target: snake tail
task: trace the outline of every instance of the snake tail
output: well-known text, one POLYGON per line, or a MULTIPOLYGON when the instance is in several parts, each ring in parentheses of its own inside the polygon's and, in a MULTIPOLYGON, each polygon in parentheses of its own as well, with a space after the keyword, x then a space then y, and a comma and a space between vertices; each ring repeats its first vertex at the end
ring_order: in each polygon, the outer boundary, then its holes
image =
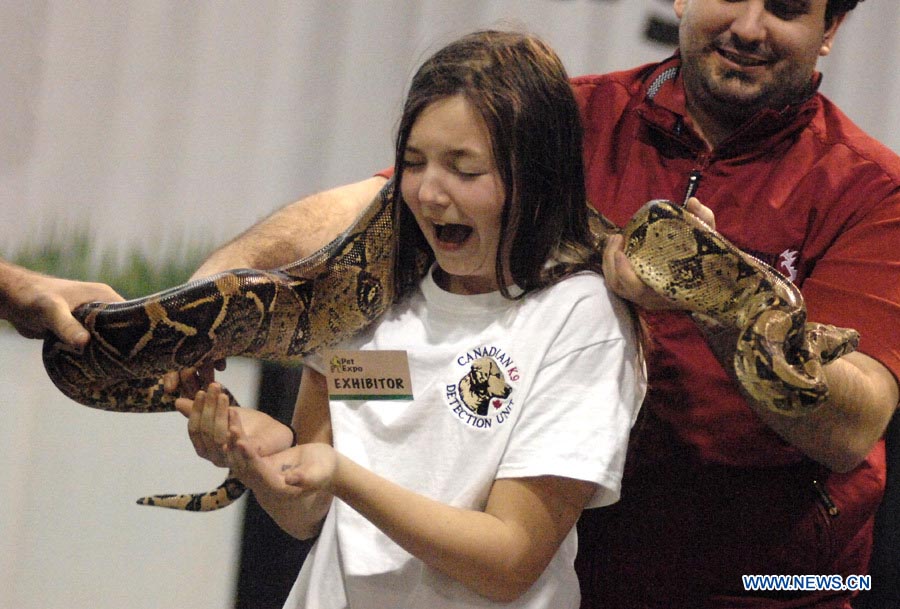
POLYGON ((245 493, 246 488, 237 478, 229 477, 213 491, 188 494, 162 494, 143 497, 136 501, 140 505, 161 507, 185 511, 204 512, 217 510, 232 504, 245 493))

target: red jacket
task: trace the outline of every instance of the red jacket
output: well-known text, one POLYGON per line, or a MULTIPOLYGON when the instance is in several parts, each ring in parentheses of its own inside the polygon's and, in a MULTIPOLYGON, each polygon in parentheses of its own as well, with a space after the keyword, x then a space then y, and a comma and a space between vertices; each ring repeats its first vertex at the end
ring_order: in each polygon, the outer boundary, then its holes
MULTIPOLYGON (((864 574, 871 547, 871 524, 884 488, 884 449, 880 442, 862 465, 847 475, 830 474, 779 438, 755 416, 713 356, 695 324, 683 313, 646 314, 653 347, 648 355, 650 389, 645 405, 648 421, 635 435, 620 505, 587 512, 580 525, 579 567, 587 607, 790 607, 821 599, 821 607, 847 607, 847 593, 747 593, 742 589, 742 574, 864 574), (826 513, 830 501, 841 512, 836 518, 826 513)), ((572 82, 584 116, 588 198, 602 213, 621 226, 647 200, 662 198, 683 202, 693 181, 693 193, 715 213, 717 229, 742 249, 774 265, 801 287, 811 320, 856 328, 861 334, 860 350, 900 375, 900 158, 865 134, 820 93, 782 111, 763 111, 710 153, 688 124, 677 56, 658 64, 606 75, 577 78, 572 82)))

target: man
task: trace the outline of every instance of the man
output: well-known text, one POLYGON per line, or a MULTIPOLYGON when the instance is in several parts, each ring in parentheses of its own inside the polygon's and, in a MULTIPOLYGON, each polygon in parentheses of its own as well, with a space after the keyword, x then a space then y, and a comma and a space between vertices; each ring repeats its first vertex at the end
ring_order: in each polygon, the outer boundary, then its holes
POLYGON ((82 346, 88 342, 89 334, 71 314, 72 310, 82 304, 93 301, 122 301, 121 297, 110 287, 100 283, 82 282, 52 277, 31 271, 0 259, 0 319, 8 320, 22 335, 31 338, 43 338, 47 332, 51 332, 72 346, 82 346))
MULTIPOLYGON (((818 93, 817 59, 829 53, 839 27, 858 0, 674 0, 674 10, 680 21, 680 51, 674 58, 625 72, 573 80, 585 120, 585 160, 590 202, 621 225, 647 200, 662 197, 684 202, 694 195, 713 211, 717 228, 737 245, 782 270, 804 293, 811 320, 858 329, 862 336, 859 350, 825 367, 830 393, 827 403, 809 415, 791 419, 746 402, 712 354, 699 330, 685 313, 666 310, 633 273, 616 238, 604 253, 604 273, 613 290, 642 307, 651 342, 648 359, 650 385, 643 424, 635 431, 620 504, 586 512, 580 524, 579 566, 585 607, 849 607, 852 590, 841 590, 842 579, 795 588, 757 589, 741 575, 855 575, 865 573, 871 546, 872 523, 884 486, 883 432, 897 405, 900 370, 900 297, 895 271, 900 265, 900 158, 858 130, 835 106, 818 93)), ((281 210, 216 253, 197 271, 197 276, 234 266, 271 266, 311 252, 346 226, 385 181, 379 176, 317 195, 281 210)))
MULTIPOLYGON (((715 215, 717 228, 737 245, 780 269, 802 288, 811 319, 860 330, 861 349, 825 368, 831 394, 827 403, 807 417, 791 418, 768 412, 742 399, 694 326, 681 313, 647 312, 644 316, 653 345, 649 357, 651 392, 645 402, 647 422, 634 438, 621 503, 607 511, 586 513, 581 526, 583 550, 579 562, 586 599, 604 607, 734 607, 849 606, 850 590, 747 590, 742 575, 790 574, 855 575, 867 572, 872 522, 884 485, 883 432, 896 406, 900 308, 893 241, 900 238, 900 160, 863 134, 827 100, 817 94, 816 58, 828 54, 845 14, 856 2, 676 0, 673 7, 680 20, 680 57, 627 73, 575 80, 586 120, 589 196, 614 222, 623 222, 647 198, 697 196, 715 215)), ((607 278, 621 295, 641 303, 641 286, 632 281, 620 252, 606 251, 607 278)))

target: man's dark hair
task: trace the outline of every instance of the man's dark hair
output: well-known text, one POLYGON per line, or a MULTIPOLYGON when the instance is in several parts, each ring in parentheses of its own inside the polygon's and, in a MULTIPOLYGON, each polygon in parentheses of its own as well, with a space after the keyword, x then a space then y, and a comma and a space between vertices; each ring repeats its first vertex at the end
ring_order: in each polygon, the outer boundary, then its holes
POLYGON ((861 0, 828 0, 826 5, 825 20, 827 24, 830 24, 833 19, 842 15, 854 9, 861 0))

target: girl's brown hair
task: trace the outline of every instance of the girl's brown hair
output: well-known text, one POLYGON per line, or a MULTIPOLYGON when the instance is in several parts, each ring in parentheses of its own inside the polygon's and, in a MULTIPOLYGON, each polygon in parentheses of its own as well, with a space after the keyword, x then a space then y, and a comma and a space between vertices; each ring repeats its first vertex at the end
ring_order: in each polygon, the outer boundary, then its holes
POLYGON ((588 268, 599 271, 601 261, 592 246, 588 220, 582 153, 582 130, 579 111, 565 70, 557 54, 538 38, 524 33, 491 30, 472 33, 439 50, 420 67, 412 81, 396 137, 394 197, 398 231, 398 275, 401 284, 409 285, 409 274, 422 267, 413 261, 423 251, 433 255, 407 206, 402 203, 400 187, 403 177, 403 159, 410 132, 422 110, 435 101, 455 95, 462 95, 483 119, 491 138, 493 154, 506 194, 501 222, 500 244, 495 265, 498 284, 504 296, 511 297, 503 279, 508 272, 524 293, 543 287, 571 273, 588 268), (509 252, 508 269, 504 268, 507 262, 504 252, 509 252))

